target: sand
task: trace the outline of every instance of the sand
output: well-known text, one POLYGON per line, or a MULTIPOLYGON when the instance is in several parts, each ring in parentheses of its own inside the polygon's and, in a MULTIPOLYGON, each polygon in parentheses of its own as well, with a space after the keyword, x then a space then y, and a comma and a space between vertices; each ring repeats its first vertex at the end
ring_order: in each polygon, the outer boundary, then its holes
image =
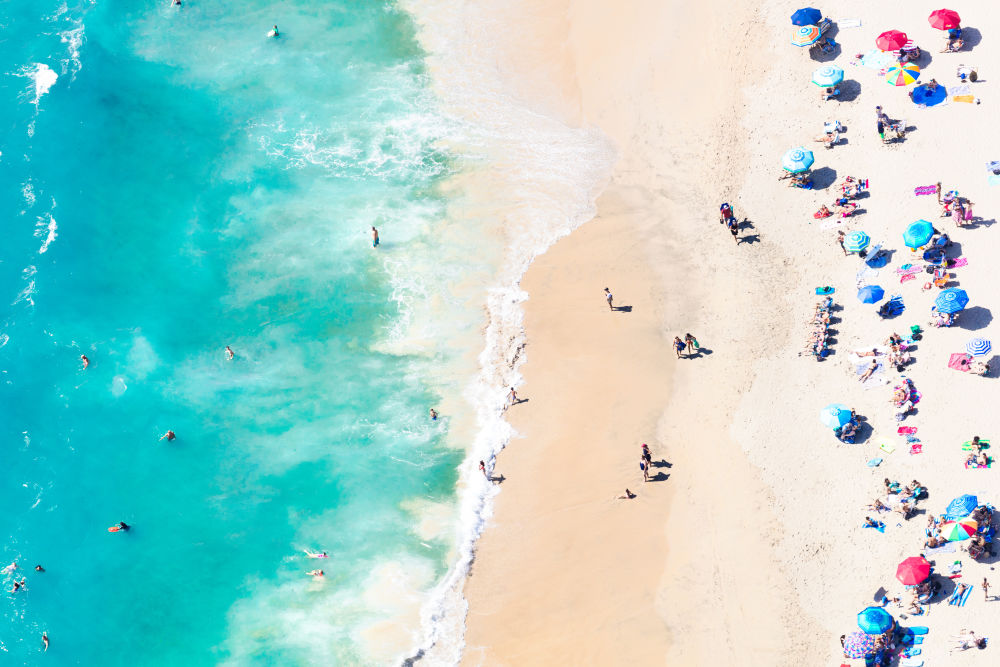
MULTIPOLYGON (((944 366, 972 335, 991 335, 992 264, 999 248, 992 225, 1000 191, 987 186, 984 163, 1000 157, 990 106, 1000 17, 981 8, 960 9, 976 43, 971 54, 938 54, 941 36, 926 23, 930 2, 839 2, 832 18, 860 18, 861 27, 840 29, 837 63, 846 70, 845 100, 821 103, 809 75, 820 63, 787 42, 793 2, 741 8, 713 0, 695 5, 639 1, 625 8, 555 0, 541 3, 506 3, 503 20, 525 26, 497 66, 526 105, 577 127, 597 126, 614 141, 620 154, 612 181, 597 201, 599 215, 534 262, 525 277, 527 342, 521 403, 507 413, 520 435, 499 458, 496 471, 506 477, 467 584, 466 664, 580 664, 761 665, 840 664, 839 636, 855 628, 854 614, 872 602, 880 585, 893 589, 896 563, 920 551, 925 515, 908 522, 890 521, 885 535, 861 528, 866 506, 879 493, 882 478, 920 479, 932 494, 920 507, 939 514, 951 498, 969 491, 997 503, 995 471, 966 471, 959 446, 964 439, 1000 434, 997 412, 989 410, 996 379, 965 376, 944 366), (908 222, 922 217, 938 223, 934 197, 913 197, 912 188, 940 181, 973 200, 981 223, 963 230, 940 220, 970 264, 952 272, 973 301, 957 328, 928 331, 913 354, 918 361, 904 372, 924 394, 918 413, 904 423, 919 426, 925 453, 908 456, 887 402, 890 387, 861 388, 848 361, 848 352, 926 320, 935 292, 921 290, 922 279, 900 285, 894 270, 911 258, 899 235, 908 222), (812 218, 812 211, 833 200, 832 188, 808 193, 778 183, 780 155, 797 144, 816 149, 817 181, 826 186, 847 174, 871 179, 871 195, 860 202, 865 212, 842 221, 845 230, 862 229, 896 251, 873 280, 906 299, 904 316, 884 323, 854 297, 859 259, 843 256, 831 230, 812 218), (870 49, 879 31, 901 27, 932 53, 925 74, 951 86, 958 63, 978 64, 984 80, 972 88, 984 102, 921 110, 869 68, 848 64, 852 54, 870 49), (834 355, 821 363, 799 356, 818 285, 833 285, 841 310, 834 355), (841 444, 818 421, 819 408, 835 400, 854 406, 875 432, 858 445, 841 444), (883 147, 874 132, 874 105, 915 127, 903 143, 883 147), (718 203, 726 199, 752 223, 738 246, 717 222, 718 203), (828 151, 810 141, 833 118, 847 126, 847 142, 828 151), (698 358, 676 360, 669 342, 690 330, 706 348, 698 358), (651 444, 657 480, 644 484, 637 466, 641 442, 651 444), (878 469, 865 467, 883 437, 897 446, 878 469), (600 292, 607 285, 628 311, 609 312, 600 292), (639 495, 632 501, 614 499, 627 486, 639 495)), ((949 656, 947 637, 964 626, 988 635, 1000 628, 1000 608, 977 592, 961 610, 938 603, 918 623, 932 628, 923 652, 935 664, 967 664, 976 652, 949 656)), ((963 581, 978 582, 993 570, 955 554, 966 563, 963 581)))

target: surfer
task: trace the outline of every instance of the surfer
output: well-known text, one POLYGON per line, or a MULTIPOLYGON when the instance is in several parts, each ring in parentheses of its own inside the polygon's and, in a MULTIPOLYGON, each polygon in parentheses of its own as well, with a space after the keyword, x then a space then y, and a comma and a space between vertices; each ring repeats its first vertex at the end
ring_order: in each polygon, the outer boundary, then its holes
POLYGON ((308 550, 304 550, 304 553, 310 558, 319 559, 328 558, 328 554, 325 551, 317 553, 318 552, 312 552, 308 550))
POLYGON ((316 570, 312 570, 307 573, 308 575, 316 577, 321 577, 325 576, 323 570, 317 569, 316 570))
POLYGON ((279 33, 277 25, 274 25, 272 29, 268 34, 269 37, 275 38, 279 36, 279 33))

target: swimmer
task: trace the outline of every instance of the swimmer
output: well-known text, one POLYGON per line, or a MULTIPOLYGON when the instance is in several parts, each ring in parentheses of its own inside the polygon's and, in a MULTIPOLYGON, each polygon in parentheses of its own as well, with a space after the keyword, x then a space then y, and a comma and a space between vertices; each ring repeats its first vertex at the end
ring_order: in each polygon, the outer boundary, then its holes
POLYGON ((14 580, 12 588, 10 591, 11 595, 17 592, 23 588, 26 580, 22 577, 21 581, 14 580))
POLYGON ((324 571, 319 569, 308 571, 307 575, 317 577, 323 577, 324 575, 324 571))
POLYGON ((279 33, 277 25, 274 25, 272 29, 268 34, 269 37, 275 38, 279 36, 279 33))
POLYGON ((5 567, 0 571, 4 574, 9 574, 17 569, 18 567, 15 561, 5 567))
POLYGON ((438 415, 437 411, 433 408, 431 408, 429 412, 431 420, 437 421, 438 415))
POLYGON ((328 554, 325 551, 317 553, 318 552, 312 552, 308 550, 303 550, 306 555, 310 558, 316 558, 314 559, 324 558, 328 558, 328 554))
POLYGON ((159 440, 161 441, 165 439, 169 441, 173 441, 176 437, 175 433, 171 430, 168 430, 159 440))
POLYGON ((229 345, 225 346, 225 351, 227 359, 231 361, 234 359, 234 353, 229 345))
POLYGON ((45 569, 39 564, 34 567, 36 572, 45 572, 45 569))
POLYGON ((124 521, 120 521, 118 525, 119 530, 122 531, 128 531, 131 527, 126 523, 124 521))
POLYGON ((83 365, 83 369, 89 368, 88 367, 90 362, 87 356, 81 353, 80 358, 81 360, 83 365))
MULTIPOLYGON (((44 645, 44 647, 43 651, 47 651, 47 650, 49 646, 49 639, 47 635, 47 632, 43 632, 42 636, 42 640, 44 645)), ((178 0, 178 4, 179 4, 179 0, 178 0)))

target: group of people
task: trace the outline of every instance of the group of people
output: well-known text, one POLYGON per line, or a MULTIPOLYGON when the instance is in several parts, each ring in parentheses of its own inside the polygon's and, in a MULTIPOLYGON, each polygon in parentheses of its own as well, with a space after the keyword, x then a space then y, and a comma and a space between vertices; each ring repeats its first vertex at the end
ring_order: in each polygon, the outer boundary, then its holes
POLYGON ((964 464, 966 468, 988 468, 991 462, 991 456, 985 451, 990 445, 986 442, 981 442, 979 436, 975 436, 969 444, 966 457, 964 464))
POLYGON ((675 336, 674 343, 673 343, 678 359, 682 357, 686 349, 686 355, 689 356, 694 355, 700 346, 696 338, 691 333, 686 333, 683 340, 679 336, 675 336))
POLYGON ((894 386, 892 395, 890 402, 894 408, 896 422, 902 421, 911 413, 919 399, 919 395, 911 379, 903 377, 898 385, 894 386))
POLYGON ((973 203, 966 198, 961 197, 957 190, 951 190, 943 194, 941 192, 940 183, 937 184, 938 191, 937 193, 939 205, 942 207, 940 217, 951 217, 957 227, 962 227, 973 221, 973 203))
POLYGON ((819 360, 825 358, 828 353, 827 349, 830 337, 829 329, 831 320, 831 312, 833 305, 832 297, 827 296, 816 304, 812 317, 807 323, 811 328, 805 343, 805 348, 801 354, 811 354, 819 360))

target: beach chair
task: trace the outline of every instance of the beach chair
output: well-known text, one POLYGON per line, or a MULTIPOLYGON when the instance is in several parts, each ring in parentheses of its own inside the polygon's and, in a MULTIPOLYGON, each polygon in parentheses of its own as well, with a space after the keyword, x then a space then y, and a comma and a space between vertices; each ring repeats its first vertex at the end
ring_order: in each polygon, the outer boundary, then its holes
POLYGON ((905 309, 902 296, 899 294, 894 295, 879 308, 878 314, 883 319, 888 319, 896 317, 901 314, 905 309))

